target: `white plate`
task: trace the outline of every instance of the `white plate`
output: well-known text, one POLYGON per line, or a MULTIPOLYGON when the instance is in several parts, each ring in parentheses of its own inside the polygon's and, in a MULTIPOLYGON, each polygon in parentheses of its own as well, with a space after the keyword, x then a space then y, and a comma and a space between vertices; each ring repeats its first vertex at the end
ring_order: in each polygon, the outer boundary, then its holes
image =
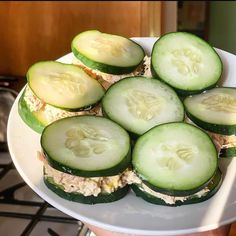
MULTIPOLYGON (((220 163, 224 177, 222 186, 217 194, 209 200, 202 203, 177 207, 171 207, 159 206, 148 203, 136 197, 132 192, 122 199, 114 203, 93 205, 85 205, 64 200, 49 190, 43 183, 43 175, 42 164, 36 157, 36 151, 40 149, 39 141, 40 135, 31 130, 20 118, 17 111, 18 96, 13 106, 9 117, 8 128, 8 144, 13 161, 18 171, 25 181, 35 192, 52 205, 67 214, 80 220, 109 230, 128 233, 148 235, 171 235, 198 232, 212 229, 236 220, 236 158, 231 160, 224 160, 220 163)), ((225 86, 236 86, 236 56, 221 50, 217 50, 223 60, 224 66, 223 82, 225 86)), ((153 38, 136 38, 135 40, 142 45, 149 55, 155 39, 153 38)), ((59 60, 66 63, 71 63, 72 55, 68 54, 59 60)))

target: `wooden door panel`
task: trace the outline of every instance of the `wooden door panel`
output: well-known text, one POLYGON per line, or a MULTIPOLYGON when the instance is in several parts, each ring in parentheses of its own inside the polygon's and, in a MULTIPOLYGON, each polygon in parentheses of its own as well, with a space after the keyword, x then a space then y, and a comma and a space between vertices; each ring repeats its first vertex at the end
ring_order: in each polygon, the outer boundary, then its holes
POLYGON ((150 31, 149 27, 150 23, 144 21, 148 15, 148 2, 134 1, 108 1, 104 2, 100 1, 87 1, 75 2, 69 1, 55 2, 51 1, 43 2, 38 1, 24 2, 11 1, 7 2, 0 2, 0 27, 1 31, 0 44, 0 74, 19 75, 24 76, 29 66, 37 61, 44 60, 54 60, 70 51, 70 45, 71 41, 75 35, 82 31, 90 29, 97 29, 105 32, 123 35, 127 37, 140 36, 148 36, 150 31))

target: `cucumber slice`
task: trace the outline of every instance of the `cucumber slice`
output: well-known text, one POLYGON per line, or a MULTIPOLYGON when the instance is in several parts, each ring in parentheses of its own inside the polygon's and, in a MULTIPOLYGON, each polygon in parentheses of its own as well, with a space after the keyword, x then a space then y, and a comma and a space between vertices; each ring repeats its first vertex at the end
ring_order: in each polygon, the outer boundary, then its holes
POLYGON ((44 119, 41 119, 42 116, 40 116, 39 112, 31 112, 27 105, 27 104, 24 99, 24 91, 20 98, 18 104, 18 112, 23 121, 31 128, 36 132, 41 134, 46 124, 44 119))
POLYGON ((79 116, 77 117, 70 117, 59 120, 46 127, 43 132, 41 138, 41 145, 45 155, 50 165, 54 168, 60 171, 75 175, 87 177, 110 176, 118 174, 124 171, 130 164, 131 159, 130 150, 130 141, 128 133, 121 127, 115 123, 103 117, 89 116, 79 116))
POLYGON ((236 88, 215 88, 198 95, 195 95, 191 97, 187 97, 184 101, 185 106, 187 115, 195 124, 204 129, 212 132, 227 135, 236 135, 236 88))
POLYGON ((236 157, 236 147, 231 147, 229 148, 224 148, 220 150, 220 155, 218 155, 222 158, 225 158, 236 157))
POLYGON ((184 111, 182 103, 174 91, 167 85, 157 80, 143 77, 128 77, 112 85, 107 91, 102 101, 102 108, 105 115, 119 124, 127 130, 135 134, 140 135, 142 134, 151 128, 159 124, 176 121, 182 121, 184 118, 184 111))
POLYGON ((152 51, 151 62, 152 72, 153 76, 159 78, 174 88, 179 94, 186 95, 200 92, 208 88, 214 87, 221 76, 222 72, 222 63, 220 58, 214 49, 206 42, 200 38, 192 34, 184 32, 174 32, 163 35, 154 45, 152 51))
POLYGON ((102 33, 96 30, 90 30, 81 33, 74 38, 71 45, 72 51, 77 58, 83 63, 87 66, 93 69, 96 69, 105 73, 114 74, 124 74, 132 72, 138 65, 142 62, 145 55, 144 51, 140 45, 129 39, 116 35, 102 33))
POLYGON ((46 61, 44 62, 39 62, 30 67, 27 73, 28 84, 37 97, 46 103, 59 108, 70 110, 79 110, 83 108, 88 107, 97 103, 101 99, 104 94, 104 90, 102 86, 96 80, 92 78, 88 75, 80 68, 76 66, 52 61, 46 61))
POLYGON ((148 186, 160 192, 174 196, 183 196, 192 194, 197 192, 210 182, 216 171, 218 166, 218 155, 215 147, 209 136, 204 132, 195 126, 184 123, 170 123, 157 126, 152 129, 139 138, 136 143, 133 150, 133 157, 132 162, 135 170, 140 177, 148 186))
POLYGON ((181 200, 175 197, 162 194, 163 193, 158 193, 159 197, 156 197, 157 193, 154 194, 154 195, 149 192, 145 191, 140 185, 135 184, 131 185, 132 190, 135 192, 136 196, 143 198, 144 200, 153 204, 168 206, 170 206, 174 207, 183 205, 199 203, 207 200, 213 196, 219 189, 221 185, 222 181, 222 175, 219 169, 218 170, 212 180, 206 187, 209 191, 208 191, 200 196, 199 195, 200 192, 196 193, 192 195, 185 196, 184 199, 181 200), (163 200, 169 198, 175 198, 176 201, 173 203, 163 200))
POLYGON ((118 200, 122 198, 127 194, 129 190, 129 186, 128 185, 124 186, 126 187, 120 188, 116 191, 109 194, 99 194, 97 197, 93 196, 85 196, 79 193, 75 192, 68 193, 70 192, 65 192, 61 186, 56 184, 49 178, 44 177, 44 182, 49 189, 59 196, 67 200, 73 201, 85 204, 89 204, 106 203, 113 202, 118 200))

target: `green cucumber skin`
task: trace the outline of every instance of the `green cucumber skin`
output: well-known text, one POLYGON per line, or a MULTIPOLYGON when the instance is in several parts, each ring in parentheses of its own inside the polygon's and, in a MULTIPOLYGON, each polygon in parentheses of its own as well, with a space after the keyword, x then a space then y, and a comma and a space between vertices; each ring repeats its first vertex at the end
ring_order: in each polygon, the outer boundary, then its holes
MULTIPOLYGON (((71 49, 72 51, 76 58, 77 58, 85 65, 93 69, 98 70, 105 73, 118 75, 123 74, 127 74, 133 72, 143 61, 143 59, 136 65, 127 67, 121 67, 117 66, 109 65, 95 61, 92 60, 87 57, 79 52, 73 45, 73 41, 72 40, 71 49)), ((133 41, 129 39, 128 39, 140 47, 140 49, 142 49, 143 53, 143 57, 144 59, 145 54, 144 50, 140 45, 133 41)))
POLYGON ((85 196, 81 194, 77 193, 70 193, 63 191, 63 189, 58 186, 57 185, 52 183, 45 177, 44 178, 44 182, 47 187, 56 194, 62 198, 63 198, 67 200, 81 203, 86 204, 90 204, 106 203, 113 202, 119 200, 125 196, 129 191, 129 187, 128 185, 124 186, 126 187, 120 188, 116 191, 110 194, 99 194, 97 197, 93 196, 85 196))
POLYGON ((140 188, 136 185, 135 184, 131 185, 131 189, 133 190, 137 197, 140 197, 146 201, 151 203, 153 204, 166 206, 175 207, 183 205, 194 204, 202 202, 207 200, 213 196, 219 189, 222 183, 222 175, 220 170, 218 170, 214 178, 213 182, 209 183, 209 187, 210 191, 206 195, 199 198, 200 197, 193 197, 188 199, 183 202, 178 200, 178 201, 175 202, 175 204, 169 204, 160 198, 155 197, 152 195, 139 189, 140 188))
POLYGON ((206 130, 211 132, 220 134, 225 135, 235 135, 236 133, 236 125, 222 125, 209 123, 201 120, 196 117, 189 112, 188 113, 187 109, 185 105, 185 109, 187 117, 191 120, 198 126, 206 130))
MULTIPOLYGON (((117 165, 112 167, 108 169, 103 170, 91 171, 87 171, 78 169, 74 169, 68 166, 62 164, 56 161, 49 156, 44 149, 43 151, 44 155, 50 166, 58 170, 59 171, 73 175, 84 177, 88 177, 113 176, 121 173, 126 169, 131 166, 131 148, 130 148, 125 158, 119 163, 117 165)), ((41 143, 42 150, 43 148, 41 143)))
POLYGON ((206 90, 216 87, 217 83, 217 82, 203 89, 199 90, 183 90, 175 87, 168 83, 164 80, 159 77, 159 76, 155 71, 152 64, 152 59, 151 61, 151 71, 153 79, 157 79, 161 81, 172 88, 173 89, 174 89, 176 93, 180 96, 185 97, 187 96, 201 93, 206 90))
MULTIPOLYGON (((186 96, 200 93, 208 89, 214 88, 216 86, 220 79, 222 75, 223 71, 223 63, 220 57, 217 53, 215 49, 207 42, 204 39, 203 41, 207 43, 215 53, 218 57, 220 61, 221 65, 221 73, 217 81, 213 84, 207 87, 200 90, 183 90, 179 88, 174 87, 171 85, 167 83, 161 78, 160 77, 156 71, 154 70, 153 65, 153 53, 155 46, 159 39, 154 43, 151 55, 151 72, 153 77, 160 80, 165 83, 172 87, 180 96, 186 96)), ((191 35, 196 37, 196 35, 186 32, 181 32, 183 33, 191 35)), ((171 33, 167 33, 163 35, 162 36, 162 37, 168 35, 168 34, 172 34, 174 32, 169 32, 171 33)))
POLYGON ((45 125, 40 122, 33 114, 29 109, 24 99, 24 93, 25 93, 24 91, 20 98, 18 102, 18 112, 23 121, 32 129, 36 132, 40 134, 41 134, 43 130, 45 127, 45 125))
MULTIPOLYGON (((127 130, 127 129, 124 128, 128 133, 130 137, 130 139, 133 141, 135 141, 141 136, 139 135, 127 130)), ((100 106, 102 107, 102 113, 103 117, 104 117, 111 120, 115 122, 115 121, 110 118, 109 117, 105 111, 103 107, 104 106, 100 106)))
POLYGON ((229 148, 225 148, 221 149, 220 153, 220 157, 223 158, 227 158, 236 157, 236 147, 231 147, 229 148))
POLYGON ((177 190, 165 189, 158 187, 155 186, 144 180, 143 181, 148 187, 154 191, 155 191, 168 195, 172 196, 176 196, 183 197, 181 196, 191 195, 196 193, 205 187, 211 182, 215 175, 217 171, 216 171, 211 178, 204 183, 200 186, 196 188, 187 190, 177 190))
POLYGON ((92 109, 99 104, 100 101, 97 102, 93 104, 90 104, 90 105, 79 108, 73 109, 65 108, 53 105, 50 106, 52 106, 60 109, 63 110, 70 112, 77 112, 84 111, 88 111, 92 109))

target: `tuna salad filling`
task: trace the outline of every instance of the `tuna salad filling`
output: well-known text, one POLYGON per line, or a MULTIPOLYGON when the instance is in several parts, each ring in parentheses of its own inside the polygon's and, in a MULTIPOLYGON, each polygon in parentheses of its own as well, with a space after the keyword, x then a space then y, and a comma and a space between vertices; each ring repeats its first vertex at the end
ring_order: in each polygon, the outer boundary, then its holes
POLYGON ((151 75, 150 62, 151 58, 147 56, 144 57, 144 60, 142 64, 135 69, 132 73, 119 75, 109 74, 101 72, 97 70, 92 69, 88 67, 80 61, 80 60, 73 56, 73 59, 72 64, 78 65, 79 66, 84 69, 84 71, 92 77, 98 80, 102 86, 106 89, 107 89, 114 83, 124 78, 134 76, 138 76, 138 75, 142 76, 151 77, 151 75))
MULTIPOLYGON (((222 135, 217 133, 209 132, 211 131, 206 131, 209 135, 214 143, 217 149, 218 153, 219 153, 221 149, 226 148, 236 147, 236 136, 234 135, 222 135)), ((199 128, 201 128, 194 123, 187 117, 186 116, 185 121, 188 123, 197 126, 199 128)))
POLYGON ((192 195, 183 196, 183 197, 176 196, 172 196, 168 195, 158 192, 157 192, 153 190, 143 183, 139 184, 141 185, 138 185, 141 190, 153 196, 163 200, 165 203, 170 204, 174 204, 178 201, 184 202, 185 201, 194 197, 196 197, 201 198, 201 197, 206 195, 210 190, 206 187, 201 190, 198 192, 192 195))
POLYGON ((86 114, 102 116, 101 106, 99 105, 96 106, 90 110, 86 110, 77 112, 72 112, 64 110, 57 108, 45 103, 38 98, 32 91, 29 87, 30 86, 26 86, 24 97, 24 99, 28 107, 31 112, 35 112, 42 111, 48 124, 59 119, 72 116, 81 115, 86 115, 86 114))
POLYGON ((53 183, 62 187, 63 191, 70 193, 75 192, 82 194, 85 196, 97 196, 101 193, 102 194, 109 194, 129 184, 129 177, 131 170, 127 169, 122 173, 118 175, 113 176, 99 177, 90 177, 92 178, 76 176, 61 172, 53 168, 48 164, 44 164, 45 172, 45 176, 46 178, 50 178, 53 182, 53 183))
POLYGON ((223 135, 215 133, 209 132, 208 133, 216 145, 218 145, 222 148, 227 148, 236 147, 236 136, 234 135, 223 135))
POLYGON ((117 175, 112 176, 100 177, 82 177, 73 175, 59 171, 55 169, 50 166, 45 158, 44 154, 42 152, 38 152, 37 155, 38 159, 44 163, 44 172, 45 178, 52 180, 50 181, 61 187, 64 191, 69 193, 76 192, 84 195, 85 196, 97 196, 101 193, 104 194, 108 194, 114 192, 120 188, 124 187, 128 184, 132 184, 136 180, 136 176, 133 171, 128 168, 123 172, 117 175))
POLYGON ((184 201, 190 198, 195 197, 201 198, 201 197, 206 195, 210 190, 206 187, 193 195, 190 195, 182 197, 171 196, 154 191, 145 184, 142 181, 136 174, 135 172, 128 168, 122 173, 117 175, 112 176, 100 177, 92 177, 90 178, 71 175, 57 170, 51 167, 47 162, 42 152, 38 152, 38 158, 44 162, 44 173, 45 177, 51 180, 55 184, 61 187, 65 192, 72 193, 76 192, 84 195, 85 196, 97 196, 101 193, 102 194, 109 194, 127 185, 135 184, 139 186, 140 189, 155 197, 160 198, 168 204, 174 204, 178 201, 184 201))

